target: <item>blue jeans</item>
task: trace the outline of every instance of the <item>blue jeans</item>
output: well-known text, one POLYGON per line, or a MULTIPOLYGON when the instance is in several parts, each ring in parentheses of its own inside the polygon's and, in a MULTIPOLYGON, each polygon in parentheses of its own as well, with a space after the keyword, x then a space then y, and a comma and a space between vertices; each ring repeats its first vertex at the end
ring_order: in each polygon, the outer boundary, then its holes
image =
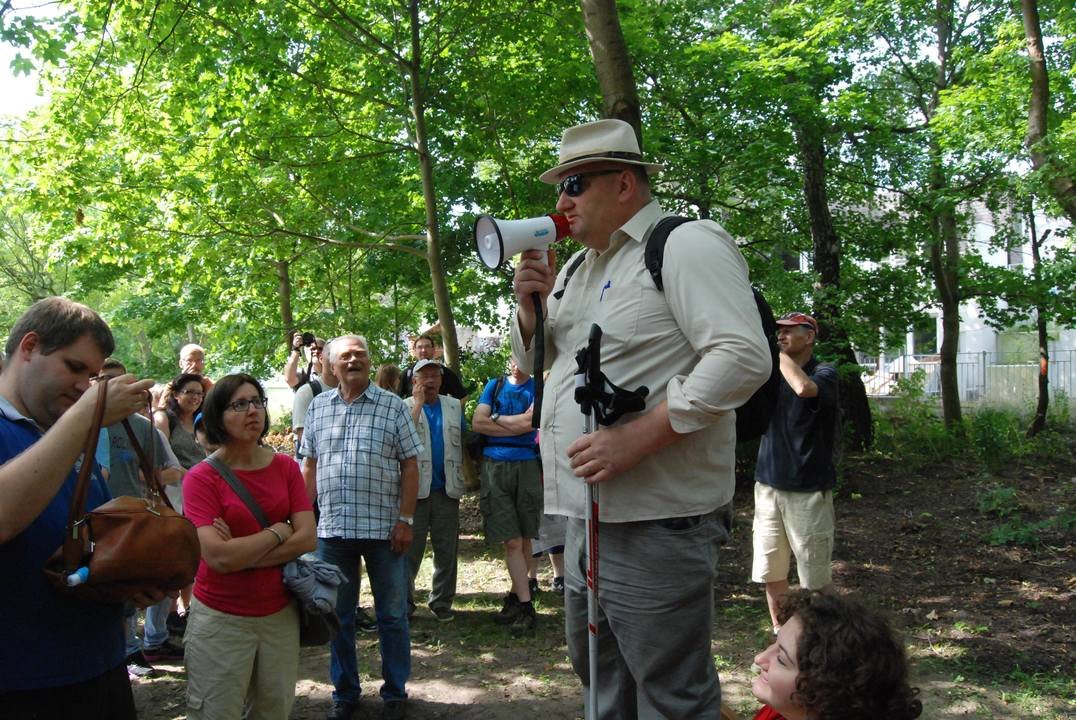
POLYGON ((145 609, 145 619, 143 637, 143 642, 139 642, 137 635, 139 613, 137 608, 130 606, 125 610, 126 636, 126 654, 130 655, 141 649, 158 648, 168 640, 170 635, 166 622, 174 602, 174 598, 166 597, 159 603, 145 609))
POLYGON ((407 597, 409 585, 409 575, 406 555, 392 552, 388 540, 318 538, 317 557, 337 566, 345 577, 345 582, 339 586, 336 609, 341 621, 341 630, 330 646, 331 652, 330 675, 334 686, 333 701, 358 702, 361 693, 355 647, 355 611, 359 586, 359 559, 365 560, 367 577, 373 593, 380 644, 383 684, 379 693, 385 701, 403 700, 407 698, 405 686, 411 667, 409 628, 407 616, 407 597))

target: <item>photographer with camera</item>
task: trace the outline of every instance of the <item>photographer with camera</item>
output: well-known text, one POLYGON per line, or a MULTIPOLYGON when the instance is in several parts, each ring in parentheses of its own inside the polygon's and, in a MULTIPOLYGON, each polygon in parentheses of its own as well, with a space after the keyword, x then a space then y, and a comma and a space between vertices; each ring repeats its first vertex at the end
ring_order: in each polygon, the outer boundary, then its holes
POLYGON ((292 349, 284 369, 285 380, 292 390, 296 391, 305 384, 318 377, 321 372, 321 355, 324 348, 324 340, 309 332, 295 332, 292 338, 292 349), (303 348, 309 348, 309 360, 305 370, 299 369, 299 363, 303 356, 303 348))

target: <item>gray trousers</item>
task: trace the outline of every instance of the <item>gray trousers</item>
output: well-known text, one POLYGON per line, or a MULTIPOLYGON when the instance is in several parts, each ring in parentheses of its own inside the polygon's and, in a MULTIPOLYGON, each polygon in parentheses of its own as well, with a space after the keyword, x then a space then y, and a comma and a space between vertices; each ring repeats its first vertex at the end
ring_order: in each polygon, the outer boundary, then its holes
POLYGON ((432 546, 434 568, 432 578, 432 586, 428 601, 430 608, 450 609, 456 593, 459 522, 459 501, 448 497, 444 490, 433 490, 427 498, 417 500, 413 528, 413 541, 408 552, 408 563, 410 574, 408 601, 409 608, 414 606, 415 582, 424 554, 428 535, 432 546))
MULTIPOLYGON (((649 720, 666 719, 719 720, 722 693, 712 658, 713 584, 716 576, 719 546, 728 540, 728 532, 715 511, 699 517, 623 523, 601 523, 599 527, 598 612, 598 714, 586 707, 587 720, 649 720)), ((565 608, 567 644, 572 665, 583 684, 586 699, 589 682, 585 540, 585 520, 568 519, 565 553, 565 608)))

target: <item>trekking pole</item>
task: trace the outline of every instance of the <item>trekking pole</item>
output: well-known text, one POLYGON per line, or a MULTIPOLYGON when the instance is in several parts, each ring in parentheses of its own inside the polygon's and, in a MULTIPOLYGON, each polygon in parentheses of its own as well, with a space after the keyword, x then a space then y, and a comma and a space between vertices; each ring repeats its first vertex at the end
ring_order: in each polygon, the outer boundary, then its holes
MULTIPOLYGON (((586 527, 585 553, 587 560, 587 609, 589 682, 588 689, 588 703, 591 719, 597 718, 597 696, 598 638, 597 634, 598 614, 598 560, 599 489, 595 483, 585 483, 586 493, 585 521, 586 527)), ((594 432, 594 406, 597 398, 592 389, 601 387, 600 364, 600 346, 602 334, 601 327, 594 323, 591 328, 587 347, 582 351, 579 372, 576 376, 576 398, 579 402, 584 416, 584 435, 594 432)))
MULTIPOLYGON (((584 416, 584 435, 596 431, 596 425, 611 425, 626 412, 637 412, 645 409, 645 398, 649 390, 644 386, 633 392, 625 391, 609 382, 601 372, 600 351, 602 329, 596 324, 592 324, 587 345, 577 353, 577 371, 575 377, 575 397, 584 416)), ((592 720, 598 717, 598 627, 599 573, 599 489, 596 483, 586 483, 586 507, 585 511, 586 533, 585 550, 587 561, 587 608, 589 681, 587 702, 592 720)))

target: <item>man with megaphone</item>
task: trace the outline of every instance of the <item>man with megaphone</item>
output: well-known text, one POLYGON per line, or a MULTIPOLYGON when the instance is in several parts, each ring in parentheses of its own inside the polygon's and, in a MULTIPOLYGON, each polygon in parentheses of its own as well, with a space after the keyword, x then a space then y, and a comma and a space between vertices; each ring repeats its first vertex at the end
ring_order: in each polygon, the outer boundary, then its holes
POLYGON ((661 291, 643 261, 647 237, 665 213, 651 197, 650 176, 662 166, 644 160, 631 125, 608 119, 569 128, 563 134, 558 164, 539 177, 557 188, 556 210, 564 216, 570 235, 586 247, 569 283, 556 271, 554 251, 526 250, 516 268, 513 283, 518 305, 511 338, 514 358, 522 368, 533 369, 536 320, 532 294, 537 293, 543 304, 546 367, 551 368, 541 418, 546 513, 567 515, 565 601, 567 642, 574 670, 589 689, 590 673, 587 647, 584 483, 601 483, 600 542, 596 669, 597 709, 588 709, 587 718, 686 718, 718 720, 722 693, 709 650, 718 548, 729 532, 716 511, 731 501, 734 489, 735 411, 770 375, 771 359, 750 286, 746 264, 732 238, 714 221, 689 222, 673 230, 665 247, 661 291), (588 333, 595 322, 602 329, 602 372, 617 386, 650 388, 645 409, 586 435, 574 396, 575 354, 588 344, 588 333))

